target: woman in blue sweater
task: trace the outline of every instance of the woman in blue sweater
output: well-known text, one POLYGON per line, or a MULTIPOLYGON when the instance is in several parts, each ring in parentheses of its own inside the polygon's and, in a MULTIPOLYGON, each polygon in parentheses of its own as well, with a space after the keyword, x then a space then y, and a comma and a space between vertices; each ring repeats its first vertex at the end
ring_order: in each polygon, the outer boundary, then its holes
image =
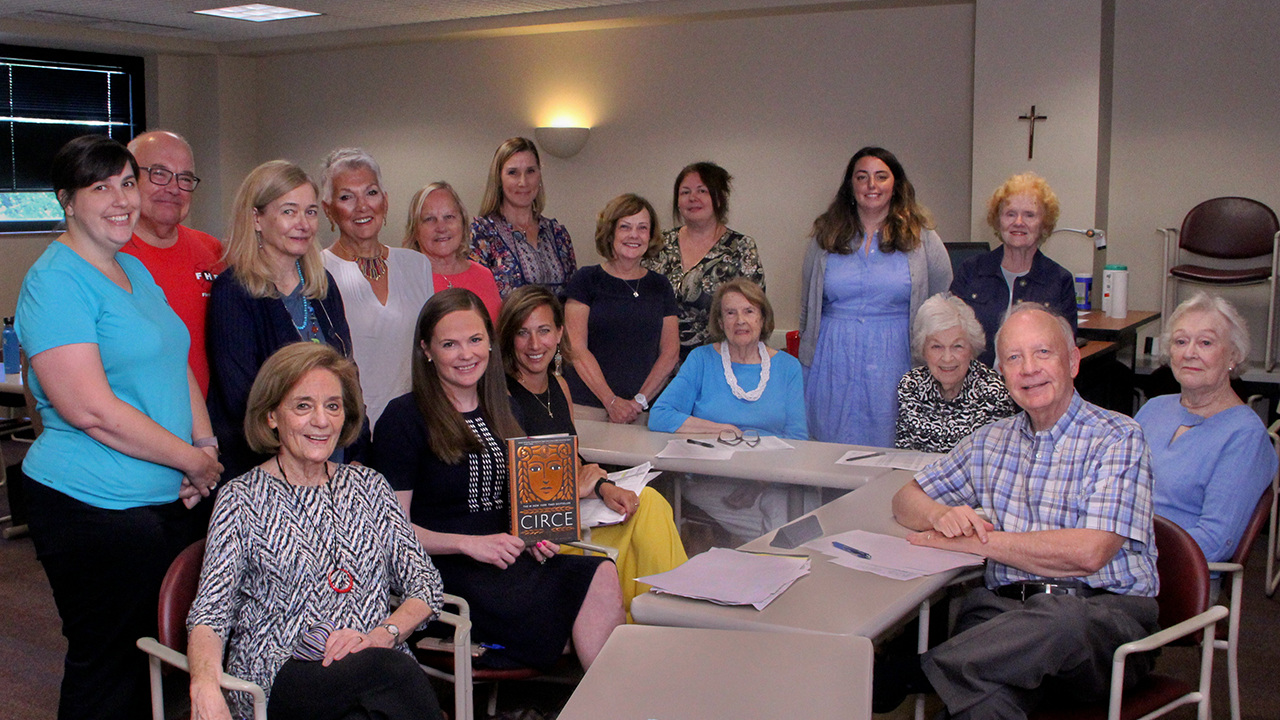
MULTIPOLYGON (((754 432, 790 439, 808 439, 801 365, 794 357, 767 347, 761 340, 773 332, 774 312, 762 289, 750 279, 738 278, 722 284, 714 296, 709 321, 710 343, 691 352, 677 375, 653 406, 648 426, 653 431, 689 433, 754 432)), ((709 477, 685 484, 683 498, 699 506, 734 535, 751 539, 786 521, 786 491, 759 483, 748 484, 709 477)))

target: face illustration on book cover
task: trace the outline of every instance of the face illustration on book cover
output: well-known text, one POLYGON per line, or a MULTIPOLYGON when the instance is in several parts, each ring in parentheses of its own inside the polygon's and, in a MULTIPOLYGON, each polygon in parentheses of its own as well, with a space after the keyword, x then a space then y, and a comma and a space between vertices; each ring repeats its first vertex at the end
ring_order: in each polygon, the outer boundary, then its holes
POLYGON ((519 476, 517 481, 521 492, 521 498, 524 502, 551 501, 570 498, 565 497, 565 488, 569 486, 565 482, 567 470, 572 459, 569 442, 561 444, 523 447, 517 451, 521 460, 517 465, 519 476))

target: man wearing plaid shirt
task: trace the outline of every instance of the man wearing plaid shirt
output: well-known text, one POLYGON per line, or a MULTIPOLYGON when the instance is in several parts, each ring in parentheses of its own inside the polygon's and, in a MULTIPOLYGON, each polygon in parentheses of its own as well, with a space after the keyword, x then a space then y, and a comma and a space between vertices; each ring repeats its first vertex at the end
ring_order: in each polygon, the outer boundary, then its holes
MULTIPOLYGON (((1158 617, 1150 460, 1143 434, 1134 420, 1084 402, 1072 387, 1081 360, 1068 323, 1034 303, 1015 304, 996 338, 997 358, 1011 396, 1025 412, 981 428, 897 493, 892 507, 899 522, 913 530, 912 543, 974 553, 987 557, 985 585, 963 598, 955 635, 920 658, 921 669, 954 718, 1023 718, 1050 691, 1067 691, 1074 700, 1096 700, 1108 696, 1112 653, 1120 645, 1155 631, 1158 617), (974 510, 984 508, 990 521, 974 510)), ((1150 658, 1132 657, 1128 669, 1132 683, 1150 670, 1150 658)))

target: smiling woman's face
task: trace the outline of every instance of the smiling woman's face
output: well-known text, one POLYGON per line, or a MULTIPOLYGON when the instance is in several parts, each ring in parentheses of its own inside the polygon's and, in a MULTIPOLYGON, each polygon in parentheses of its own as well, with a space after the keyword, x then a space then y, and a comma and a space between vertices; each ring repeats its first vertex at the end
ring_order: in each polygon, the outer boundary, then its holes
POLYGON ((651 234, 651 219, 647 210, 643 209, 636 214, 619 219, 615 225, 613 244, 615 258, 629 260, 637 260, 643 257, 648 250, 651 234))
POLYGON ((1035 247, 1039 241, 1043 222, 1044 210, 1036 196, 1029 192, 1024 192, 1009 196, 1002 205, 999 217, 1001 241, 1006 245, 1018 249, 1035 247))
POLYGON ((941 385, 944 397, 950 398, 954 397, 967 374, 972 356, 972 349, 962 328, 957 326, 928 336, 925 340, 923 350, 924 359, 930 373, 941 385))

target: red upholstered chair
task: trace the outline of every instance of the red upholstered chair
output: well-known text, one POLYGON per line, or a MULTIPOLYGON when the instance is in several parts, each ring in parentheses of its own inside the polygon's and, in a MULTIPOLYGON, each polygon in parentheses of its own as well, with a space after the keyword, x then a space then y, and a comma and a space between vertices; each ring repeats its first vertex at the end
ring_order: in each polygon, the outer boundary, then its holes
MULTIPOLYGON (((140 638, 135 644, 149 655, 153 720, 165 720, 162 681, 162 662, 178 668, 185 672, 190 672, 186 655, 187 641, 186 619, 196 594, 205 550, 205 540, 201 539, 181 552, 171 565, 162 582, 158 610, 158 638, 140 638)), ((220 684, 224 689, 248 692, 253 696, 254 720, 266 720, 266 699, 264 691, 258 685, 223 673, 220 684)))
MULTIPOLYGON (((1275 486, 1278 479, 1274 478, 1272 484, 1264 490, 1229 562, 1208 563, 1210 572, 1229 573, 1231 578, 1228 629, 1227 638, 1214 639, 1215 649, 1227 651, 1229 692, 1232 720, 1241 720, 1240 708, 1238 670, 1238 645, 1243 593, 1244 568, 1254 543, 1259 536, 1262 527, 1272 515, 1275 502, 1275 486)), ((1269 549, 1274 557, 1274 528, 1268 540, 1269 549)))
POLYGON ((1228 615, 1227 607, 1209 606, 1210 582, 1208 565, 1197 543, 1186 531, 1167 519, 1155 516, 1155 532, 1158 557, 1160 624, 1163 629, 1145 638, 1121 645, 1114 655, 1110 701, 1078 705, 1053 701, 1044 702, 1030 717, 1034 720, 1083 720, 1097 718, 1120 720, 1155 717, 1187 704, 1198 703, 1198 720, 1208 720, 1210 716, 1210 685, 1212 676, 1213 636, 1215 623, 1228 615), (1128 691, 1123 690, 1124 666, 1129 655, 1152 650, 1176 642, 1180 644, 1199 644, 1201 648, 1201 666, 1198 686, 1176 678, 1154 673, 1128 691))
POLYGON ((1269 207, 1255 200, 1239 197, 1221 197, 1204 201, 1193 208, 1186 216, 1180 230, 1165 228, 1159 230, 1165 238, 1165 276, 1162 288, 1163 315, 1168 318, 1176 301, 1178 282, 1225 286, 1237 286, 1266 283, 1268 288, 1268 312, 1264 368, 1269 372, 1273 366, 1273 332, 1275 319, 1277 264, 1280 259, 1280 221, 1269 207), (1269 256, 1269 264, 1227 269, 1182 263, 1181 256, 1183 249, 1198 256, 1231 261, 1259 260, 1269 256))
MULTIPOLYGON (((203 538, 182 551, 171 565, 161 585, 158 609, 158 638, 140 638, 135 644, 149 655, 153 720, 164 720, 164 706, 161 676, 162 662, 188 672, 186 620, 197 592, 206 543, 203 538)), ((451 613, 441 612, 438 619, 454 627, 455 653, 462 677, 470 677, 470 620, 451 613)), ((264 691, 258 685, 224 673, 219 683, 223 689, 247 692, 253 697, 254 720, 266 720, 266 699, 264 691)), ((472 716, 470 691, 456 694, 454 720, 469 720, 472 716)), ((445 595, 446 605, 452 596, 445 595)))

